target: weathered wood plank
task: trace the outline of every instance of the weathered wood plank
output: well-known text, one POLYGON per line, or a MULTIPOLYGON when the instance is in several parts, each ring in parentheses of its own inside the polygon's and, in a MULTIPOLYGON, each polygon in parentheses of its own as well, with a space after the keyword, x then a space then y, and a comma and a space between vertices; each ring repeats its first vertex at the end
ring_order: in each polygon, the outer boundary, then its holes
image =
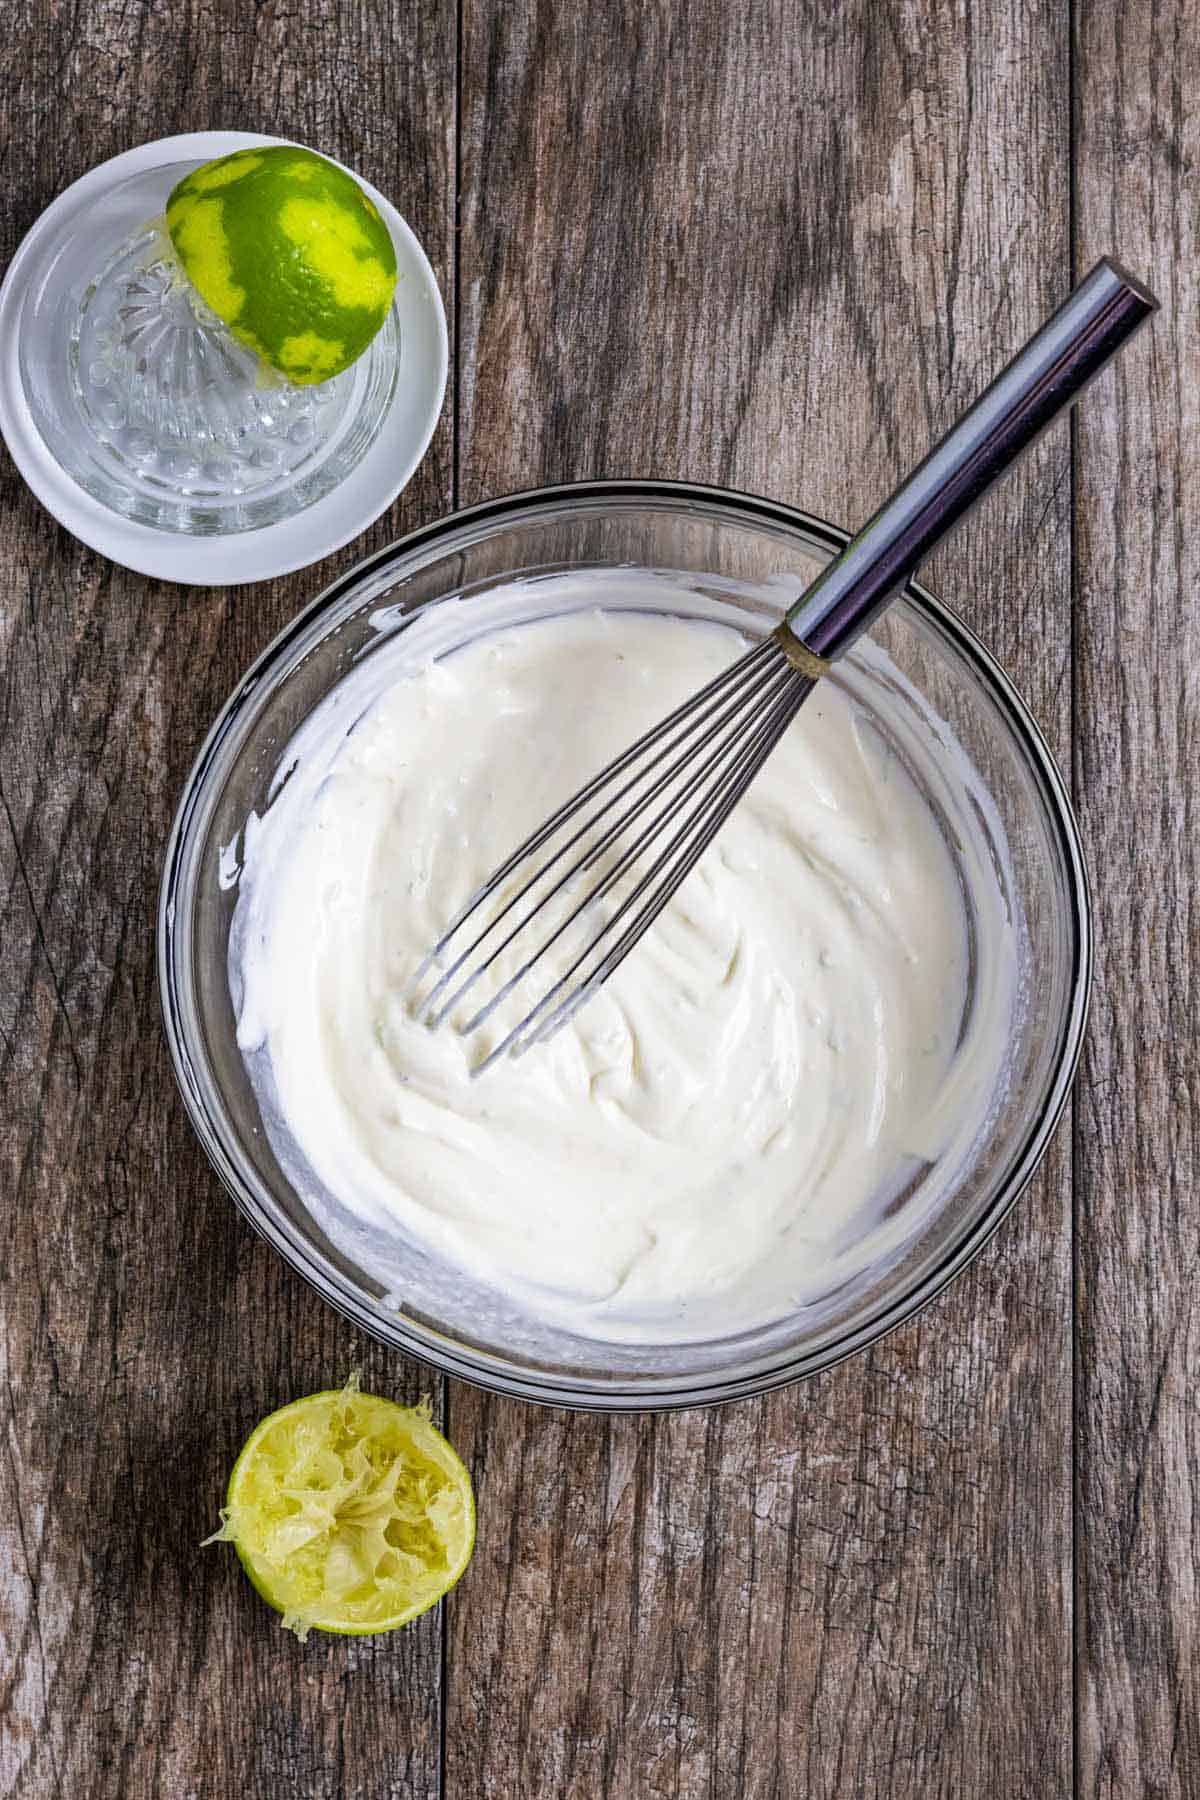
MULTIPOLYGON (((27 494, 5 455, 0 465, 5 530, 0 545, 0 940, 5 1226, 0 1251, 4 1328, 4 1458, 0 1473, 0 1790, 24 1800, 79 1794, 103 1800, 197 1800, 201 1796, 436 1796, 440 1785, 440 1622, 434 1614, 397 1639, 296 1642, 281 1632, 222 1551, 199 1552, 239 1441, 266 1409, 362 1367, 366 1383, 415 1396, 431 1377, 375 1351, 331 1314, 241 1225, 204 1161, 175 1095, 159 1024, 152 958, 159 861, 179 787, 209 719, 244 665, 331 571, 230 593, 174 589, 115 570, 62 533, 27 494)), ((425 241, 447 294, 452 286, 455 10, 443 0, 321 0, 297 9, 185 0, 171 6, 34 1, 8 11, 0 44, 0 248, 6 259, 41 208, 91 164, 146 138, 216 125, 276 130, 342 157, 393 196, 425 241)), ((447 508, 451 499, 451 431, 444 425, 416 482, 370 537, 376 543, 447 508)))
POLYGON ((1103 1, 1077 9, 1077 252, 1080 268, 1105 251, 1121 256, 1157 290, 1165 311, 1080 411, 1077 442, 1076 787, 1095 883, 1099 953, 1094 1008, 1077 1113, 1078 1264, 1079 1793, 1090 1796, 1180 1796, 1200 1793, 1200 1431, 1193 1387, 1200 1337, 1196 1193, 1200 1018, 1200 922, 1197 918, 1200 652, 1200 559, 1193 530, 1200 487, 1200 213, 1200 18, 1188 0, 1103 1))
MULTIPOLYGON (((1067 20, 1061 6, 767 4, 733 10, 704 0, 585 9, 466 0, 463 37, 461 490, 463 501, 547 480, 644 473, 727 481, 855 520, 1067 287, 1067 20)), ((768 1402, 650 1422, 544 1415, 452 1388, 451 1431, 479 1478, 480 1538, 471 1588, 451 1598, 446 1777, 449 1796, 648 1797, 1064 1795, 1071 1784, 1070 1365, 1070 1142, 1061 1137, 1041 1179, 991 1251, 939 1306, 863 1360, 768 1402)), ((1014 667, 1061 754, 1069 750, 1069 461, 1060 431, 940 560, 936 579, 1014 667)))

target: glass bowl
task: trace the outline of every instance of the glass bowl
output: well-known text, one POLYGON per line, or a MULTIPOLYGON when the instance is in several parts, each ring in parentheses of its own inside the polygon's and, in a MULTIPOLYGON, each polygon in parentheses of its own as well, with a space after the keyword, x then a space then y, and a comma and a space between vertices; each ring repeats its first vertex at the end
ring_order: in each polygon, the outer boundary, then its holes
MULTIPOLYGON (((1015 925, 1016 993, 1005 1074, 986 1125, 952 1191, 889 1264, 874 1266, 796 1317, 716 1341, 646 1348, 561 1338, 516 1316, 482 1311, 466 1286, 422 1281, 419 1251, 402 1306, 354 1259, 352 1236, 334 1243, 319 1229, 275 1159, 238 1046, 227 974, 228 936, 236 898, 233 847, 250 811, 264 811, 285 747, 305 719, 343 675, 430 608, 452 604, 457 641, 472 636, 470 597, 520 575, 538 592, 538 576, 629 567, 672 574, 671 612, 710 606, 713 593, 732 605, 748 636, 762 633, 846 539, 840 530, 785 506, 730 492, 671 483, 608 482, 544 490, 480 505, 416 533, 359 564, 310 604, 249 669, 212 728, 186 784, 167 848, 159 915, 159 974, 168 1041, 185 1103, 209 1158, 248 1219, 321 1296, 378 1339, 489 1389, 550 1404, 604 1410, 682 1407, 760 1393, 822 1369, 869 1345, 931 1300, 979 1251, 1028 1183, 1063 1110, 1081 1047, 1091 963, 1089 902, 1078 834, 1064 785, 1037 726, 1002 669, 949 609, 914 583, 871 634, 963 751, 982 781, 999 838, 994 870, 1015 925)), ((879 658, 866 648, 847 670, 860 687, 881 679, 879 658)))

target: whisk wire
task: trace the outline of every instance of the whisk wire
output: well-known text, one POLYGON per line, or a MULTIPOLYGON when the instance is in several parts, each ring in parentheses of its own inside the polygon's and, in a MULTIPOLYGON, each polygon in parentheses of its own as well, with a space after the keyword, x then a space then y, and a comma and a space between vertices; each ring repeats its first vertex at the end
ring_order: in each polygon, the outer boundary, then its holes
MULTIPOLYGON (((712 704, 695 708, 696 715, 681 731, 664 743, 638 772, 578 826, 564 844, 537 869, 500 908, 442 974, 420 1007, 430 1027, 435 1029, 456 1008, 475 983, 494 964, 529 920, 584 870, 589 869, 685 767, 730 722, 729 740, 740 736, 742 716, 750 703, 770 694, 790 668, 760 655, 761 645, 734 664, 752 676, 731 701, 721 698, 714 718, 712 704), (533 905, 447 999, 441 997, 473 955, 563 858, 595 829, 601 819, 660 768, 663 760, 682 745, 686 745, 655 781, 533 905), (688 741, 708 722, 708 727, 694 744, 688 741)), ((629 753, 623 753, 558 812, 559 826, 564 825, 595 796, 629 767, 629 753)), ((679 710, 640 740, 645 748, 679 721, 679 710)), ((543 827, 527 841, 535 854, 554 833, 543 827)), ((433 954, 440 954, 473 909, 469 909, 445 935, 433 954)), ((477 905, 495 888, 495 876, 479 891, 477 905)), ((469 1031, 482 1020, 477 1017, 461 1029, 469 1031)), ((416 980, 427 971, 432 958, 427 958, 416 980)), ((516 983, 509 983, 495 998, 499 1000, 516 983)))
MULTIPOLYGON (((534 1037, 515 1047, 517 1055, 553 1036, 600 986, 604 984, 654 922, 710 844, 759 771, 767 756, 791 721, 813 683, 806 678, 797 678, 791 693, 779 703, 769 727, 764 729, 739 763, 728 772, 724 784, 693 812, 688 829, 699 819, 706 820, 699 832, 685 845, 684 852, 615 945, 606 952, 598 966, 539 1028, 534 1037)), ((688 833, 681 831, 628 899, 631 906, 688 833)), ((610 924, 620 922, 617 915, 610 924)))
MULTIPOLYGON (((709 779, 730 751, 745 743, 742 707, 716 751, 694 771, 682 788, 674 792, 618 859, 584 895, 541 945, 461 1029, 464 1036, 478 1029, 583 914, 608 893, 639 858, 644 847, 658 836, 666 821, 709 779)), ((670 781, 663 776, 649 795, 629 809, 596 848, 586 853, 547 895, 535 904, 487 961, 463 984, 437 1018, 445 1014, 529 922, 568 881, 575 872, 592 867, 600 854, 670 781)), ((765 690, 772 698, 796 678, 790 669, 774 672, 765 690)), ((676 774, 718 732, 716 725, 674 765, 676 774)))
MULTIPOLYGON (((772 635, 752 648, 647 731, 558 808, 503 861, 465 903, 419 966, 409 986, 416 990, 431 968, 440 961, 452 939, 467 921, 521 863, 543 846, 568 819, 676 724, 688 718, 722 690, 743 678, 757 665, 778 656, 778 645, 772 635)), ((472 953, 470 947, 464 954, 464 958, 472 953)))
MULTIPOLYGON (((517 1056, 554 1035, 627 956, 686 877, 748 787, 814 684, 789 666, 775 688, 766 711, 748 735, 733 745, 736 754, 704 791, 647 870, 562 975, 473 1071, 479 1075, 510 1050, 517 1056), (649 897, 618 939, 604 951, 600 947, 649 890, 649 897), (586 963, 600 951, 600 961, 571 988, 586 963)), ((722 750, 689 782, 689 794, 709 779, 725 755, 722 750)), ((506 987, 510 992, 540 958, 541 950, 526 962, 506 987)), ((464 1030, 474 1029, 493 1010, 490 1003, 464 1030)), ((657 821, 642 834, 646 843, 659 833, 657 821)), ((682 796, 675 796, 659 818, 678 807, 682 796)))

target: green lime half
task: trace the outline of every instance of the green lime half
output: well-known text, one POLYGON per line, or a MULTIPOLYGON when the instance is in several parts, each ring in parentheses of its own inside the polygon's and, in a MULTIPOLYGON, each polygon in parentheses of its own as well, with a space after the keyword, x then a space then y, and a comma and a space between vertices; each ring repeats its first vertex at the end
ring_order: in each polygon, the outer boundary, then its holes
POLYGON ((169 195, 166 226, 183 270, 205 300, 239 340, 294 383, 304 385, 328 380, 352 364, 377 334, 390 308, 397 277, 396 255, 390 233, 369 197, 348 173, 305 148, 280 146, 243 150, 208 163, 181 180, 169 195))
POLYGON ((267 1417, 250 1436, 232 1470, 220 1529, 204 1542, 232 1541, 253 1585, 302 1640, 311 1629, 344 1634, 374 1634, 399 1627, 434 1605, 458 1580, 470 1560, 475 1538, 475 1505, 469 1474, 443 1435, 432 1425, 427 1403, 411 1408, 359 1391, 354 1377, 345 1388, 302 1398, 267 1417))

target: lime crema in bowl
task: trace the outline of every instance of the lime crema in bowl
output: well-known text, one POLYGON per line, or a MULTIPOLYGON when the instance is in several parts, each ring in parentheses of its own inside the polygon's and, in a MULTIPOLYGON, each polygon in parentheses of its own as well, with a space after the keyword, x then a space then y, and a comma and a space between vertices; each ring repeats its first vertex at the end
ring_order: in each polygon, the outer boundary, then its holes
POLYGON ((1015 990, 1014 924, 993 864, 1001 834, 979 782, 880 651, 866 650, 857 671, 821 684, 691 877, 610 982, 552 1040, 473 1079, 472 1066, 515 1018, 502 1010, 478 1037, 425 1027, 412 1004, 412 975, 449 920, 503 856, 596 770, 745 649, 715 601, 706 617, 672 617, 670 577, 606 570, 500 586, 471 603, 469 642, 454 642, 464 618, 436 610, 342 679, 287 745, 274 799, 244 830, 228 966, 240 1044, 275 1153, 329 1238, 347 1247, 403 1309, 417 1251, 425 1282, 459 1283, 479 1308, 524 1317, 553 1334, 636 1347, 751 1332, 805 1308, 903 1249, 956 1182, 986 1124, 1003 1073, 1015 990))

